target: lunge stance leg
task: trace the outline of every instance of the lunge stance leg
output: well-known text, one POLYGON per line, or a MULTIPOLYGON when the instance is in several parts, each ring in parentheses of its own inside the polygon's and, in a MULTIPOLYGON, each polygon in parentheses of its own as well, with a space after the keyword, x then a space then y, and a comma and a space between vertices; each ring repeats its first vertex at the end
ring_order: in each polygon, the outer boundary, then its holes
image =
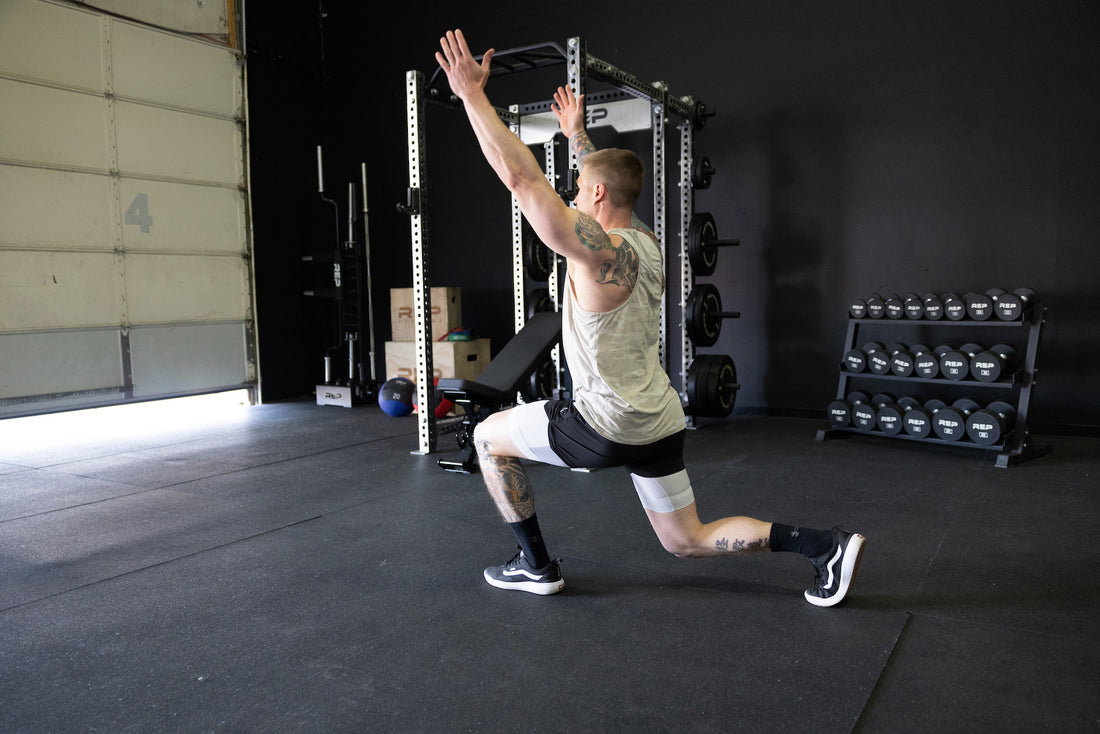
POLYGON ((817 606, 833 606, 843 600, 851 586, 861 559, 865 541, 862 535, 835 528, 828 530, 798 527, 762 521, 742 516, 727 517, 710 523, 700 522, 686 471, 664 477, 648 478, 631 475, 652 526, 664 548, 678 557, 699 558, 731 553, 770 550, 776 552, 795 552, 806 556, 815 568, 814 586, 805 592, 806 601, 817 606))
POLYGON ((553 594, 565 587, 556 562, 551 560, 540 530, 535 510, 533 489, 526 470, 517 455, 518 451, 508 435, 508 412, 494 414, 477 426, 474 436, 474 445, 479 457, 480 468, 489 493, 502 517, 513 530, 521 550, 510 562, 498 567, 487 568, 484 575, 488 583, 499 588, 511 588, 539 594, 553 594))

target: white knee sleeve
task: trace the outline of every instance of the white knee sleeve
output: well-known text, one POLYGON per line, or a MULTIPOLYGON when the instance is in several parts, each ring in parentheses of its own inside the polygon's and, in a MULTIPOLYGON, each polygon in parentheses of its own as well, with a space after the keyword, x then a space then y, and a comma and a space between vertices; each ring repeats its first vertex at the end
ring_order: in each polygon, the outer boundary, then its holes
POLYGON ((694 495, 686 469, 676 473, 662 477, 653 478, 640 476, 632 473, 631 477, 642 504, 646 508, 655 512, 666 513, 675 511, 686 507, 694 502, 694 495))

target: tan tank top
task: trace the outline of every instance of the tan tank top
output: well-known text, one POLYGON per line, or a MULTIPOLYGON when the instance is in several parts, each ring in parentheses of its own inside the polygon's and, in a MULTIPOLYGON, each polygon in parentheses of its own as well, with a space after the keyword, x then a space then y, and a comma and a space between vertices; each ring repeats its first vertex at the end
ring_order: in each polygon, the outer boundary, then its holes
POLYGON ((659 323, 664 284, 663 264, 659 248, 647 234, 631 229, 615 229, 608 233, 621 236, 635 248, 639 263, 638 279, 631 295, 624 304, 607 313, 587 312, 576 303, 571 281, 564 290, 562 342, 572 382, 575 407, 594 429, 609 440, 632 445, 648 444, 685 429, 685 416, 680 399, 660 363, 658 351, 659 323))

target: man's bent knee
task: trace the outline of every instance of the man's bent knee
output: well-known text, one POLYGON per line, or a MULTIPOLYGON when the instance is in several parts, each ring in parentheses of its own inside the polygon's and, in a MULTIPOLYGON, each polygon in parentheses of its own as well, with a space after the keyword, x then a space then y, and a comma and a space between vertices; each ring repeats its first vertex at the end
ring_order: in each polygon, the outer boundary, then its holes
POLYGON ((514 455, 514 448, 508 436, 508 422, 506 413, 500 412, 491 415, 476 425, 473 434, 473 444, 480 458, 496 455, 503 456, 509 456, 514 455))

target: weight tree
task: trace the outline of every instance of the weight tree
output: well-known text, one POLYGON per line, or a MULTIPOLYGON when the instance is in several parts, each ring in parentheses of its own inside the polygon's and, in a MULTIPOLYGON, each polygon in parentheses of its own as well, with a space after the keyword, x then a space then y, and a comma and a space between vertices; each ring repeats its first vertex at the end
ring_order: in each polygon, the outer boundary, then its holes
MULTIPOLYGON (((646 83, 587 52, 587 43, 578 37, 569 38, 565 49, 553 42, 496 52, 491 61, 491 77, 564 64, 567 68, 566 81, 577 95, 585 94, 587 108, 597 104, 608 116, 597 124, 615 125, 620 132, 648 128, 652 131, 653 227, 663 258, 667 264, 666 133, 670 114, 679 118, 679 158, 680 274, 679 301, 681 316, 679 327, 681 400, 686 401, 688 375, 695 351, 682 315, 687 295, 693 288, 694 278, 687 255, 689 228, 695 210, 692 177, 694 135, 714 113, 692 96, 673 96, 663 82, 646 83), (586 86, 589 79, 605 83, 614 89, 586 94, 586 86)), ((429 200, 425 169, 425 105, 430 102, 461 109, 461 102, 436 83, 443 83, 438 68, 429 82, 420 70, 406 71, 406 105, 409 163, 409 184, 405 203, 398 208, 410 217, 416 350, 416 381, 422 406, 435 404, 431 332, 430 249, 426 216, 429 200)), ((558 189, 553 139, 559 128, 548 101, 496 109, 500 119, 529 146, 542 144, 545 152, 545 174, 552 185, 558 189)), ((517 333, 523 326, 526 318, 523 264, 524 236, 522 216, 513 196, 512 205, 514 320, 517 333)), ((433 411, 418 411, 419 451, 425 454, 435 452, 439 430, 433 411)), ((667 347, 667 310, 669 290, 666 286, 666 302, 662 308, 659 345, 662 367, 669 369, 667 347)), ((558 308, 558 259, 555 255, 548 280, 554 308, 558 308)), ((575 153, 569 150, 569 170, 576 167, 575 153)), ((689 414, 689 426, 695 417, 689 414)))

